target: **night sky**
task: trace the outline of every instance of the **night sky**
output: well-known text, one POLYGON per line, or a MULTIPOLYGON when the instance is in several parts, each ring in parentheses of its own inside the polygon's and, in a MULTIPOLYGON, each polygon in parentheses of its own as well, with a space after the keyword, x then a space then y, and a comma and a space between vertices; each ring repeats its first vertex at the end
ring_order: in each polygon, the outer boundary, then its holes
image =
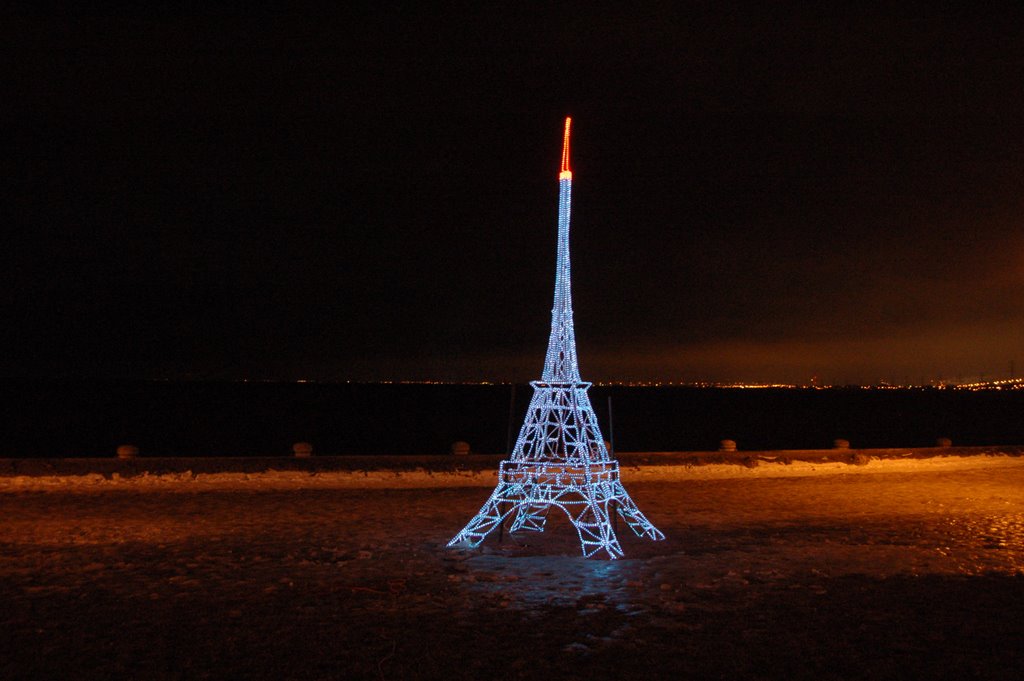
POLYGON ((627 15, 516 2, 499 11, 479 2, 446 12, 385 8, 347 15, 130 13, 106 16, 7 16, 0 22, 3 260, 0 300, 7 347, 0 358, 2 376, 321 380, 527 380, 539 377, 550 323, 562 120, 573 116, 573 284, 581 371, 589 380, 899 382, 1024 374, 1024 11, 905 5, 874 13, 856 6, 840 13, 757 4, 654 5, 627 15))

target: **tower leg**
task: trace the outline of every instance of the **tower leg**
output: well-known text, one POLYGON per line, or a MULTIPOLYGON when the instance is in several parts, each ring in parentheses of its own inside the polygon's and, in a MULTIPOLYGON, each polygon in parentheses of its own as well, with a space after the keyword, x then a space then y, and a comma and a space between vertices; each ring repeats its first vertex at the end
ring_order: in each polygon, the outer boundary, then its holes
POLYGON ((519 506, 516 502, 507 498, 508 487, 504 485, 500 485, 495 491, 474 518, 448 543, 449 547, 466 541, 472 547, 478 546, 489 533, 499 526, 510 512, 519 506), (506 505, 505 501, 513 501, 511 505, 506 505))
POLYGON ((645 536, 653 540, 661 540, 665 538, 664 534, 653 525, 642 513, 628 494, 621 483, 616 480, 614 495, 618 513, 626 522, 636 535, 641 537, 645 536))
POLYGON ((527 500, 520 504, 517 511, 516 516, 509 530, 510 534, 521 529, 532 531, 543 532, 545 527, 549 505, 545 503, 533 502, 527 500))
POLYGON ((570 516, 580 538, 584 557, 590 557, 603 550, 607 553, 609 558, 614 559, 624 556, 623 552, 611 524, 606 500, 600 500, 592 493, 588 493, 580 514, 575 517, 570 516))

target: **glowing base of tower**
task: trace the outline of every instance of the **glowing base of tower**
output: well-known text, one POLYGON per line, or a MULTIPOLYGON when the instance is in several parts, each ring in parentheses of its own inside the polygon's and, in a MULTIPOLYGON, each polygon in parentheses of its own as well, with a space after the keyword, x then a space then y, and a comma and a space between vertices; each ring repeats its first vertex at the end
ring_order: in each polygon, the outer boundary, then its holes
POLYGON ((612 523, 615 513, 639 536, 661 541, 665 537, 639 510, 621 483, 618 463, 611 459, 600 436, 594 413, 586 393, 589 382, 533 382, 535 391, 512 458, 500 464, 498 485, 475 517, 449 543, 449 547, 464 542, 471 546, 478 546, 487 535, 511 517, 510 534, 521 530, 544 531, 549 509, 554 505, 564 512, 578 532, 584 557, 590 557, 603 551, 611 560, 624 555, 612 523))

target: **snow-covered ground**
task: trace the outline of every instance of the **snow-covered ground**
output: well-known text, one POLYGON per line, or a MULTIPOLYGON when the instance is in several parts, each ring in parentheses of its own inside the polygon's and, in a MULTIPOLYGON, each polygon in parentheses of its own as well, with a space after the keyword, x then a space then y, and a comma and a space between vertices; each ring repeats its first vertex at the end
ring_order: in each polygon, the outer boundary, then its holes
MULTIPOLYGON (((262 472, 194 472, 190 470, 157 474, 145 473, 125 477, 116 472, 105 475, 96 472, 80 475, 0 475, 0 491, 102 491, 112 489, 157 489, 169 491, 195 491, 199 489, 334 489, 402 489, 468 487, 493 487, 497 481, 497 466, 480 471, 474 467, 452 470, 435 470, 426 468, 388 469, 383 466, 379 469, 351 470, 270 470, 262 472)), ((893 472, 951 471, 983 465, 1013 465, 1021 460, 1020 455, 997 454, 973 457, 939 456, 922 459, 898 458, 870 458, 866 464, 858 465, 834 461, 793 460, 788 463, 763 463, 754 467, 731 464, 678 465, 659 463, 621 466, 621 477, 626 484, 637 482, 680 482, 699 479, 800 477, 819 475, 857 475, 893 472)))
POLYGON ((447 678, 1019 678, 1024 657, 1024 458, 977 457, 912 461, 873 461, 866 466, 826 463, 757 466, 641 467, 622 471, 631 496, 668 539, 652 543, 621 532, 625 560, 582 560, 574 530, 554 514, 546 533, 489 538, 481 550, 446 549, 445 544, 478 509, 494 480, 492 473, 274 473, 153 476, 149 477, 0 478, 0 678, 447 678))

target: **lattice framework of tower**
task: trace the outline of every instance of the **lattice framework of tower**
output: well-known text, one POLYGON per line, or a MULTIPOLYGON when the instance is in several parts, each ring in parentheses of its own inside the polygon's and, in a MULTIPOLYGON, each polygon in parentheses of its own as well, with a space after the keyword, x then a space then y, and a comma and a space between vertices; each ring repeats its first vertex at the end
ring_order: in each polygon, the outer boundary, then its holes
POLYGON ((607 449, 587 393, 592 383, 582 381, 578 367, 573 320, 569 243, 572 173, 569 167, 570 118, 566 118, 561 157, 556 274, 551 330, 541 381, 530 382, 534 392, 511 456, 500 464, 498 485, 471 521, 449 542, 449 547, 464 543, 477 547, 490 532, 503 526, 511 517, 510 534, 521 530, 543 532, 551 506, 561 509, 576 529, 585 558, 602 553, 612 560, 624 556, 613 522, 616 513, 636 535, 659 541, 665 536, 642 514, 621 483, 619 466, 607 449))

